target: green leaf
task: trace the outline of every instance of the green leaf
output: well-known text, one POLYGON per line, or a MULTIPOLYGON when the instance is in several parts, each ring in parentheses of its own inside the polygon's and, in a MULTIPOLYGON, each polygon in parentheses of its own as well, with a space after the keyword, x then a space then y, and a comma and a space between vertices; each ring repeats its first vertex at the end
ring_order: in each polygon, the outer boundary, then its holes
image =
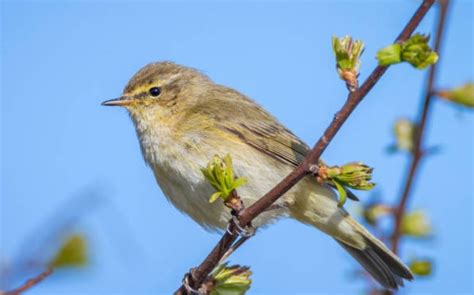
POLYGON ((352 162, 341 166, 339 174, 331 177, 338 181, 343 185, 353 189, 362 190, 369 190, 373 188, 375 184, 371 182, 373 168, 370 167, 360 162, 352 162))
POLYGON ((216 192, 212 194, 209 200, 209 203, 213 203, 214 202, 220 197, 222 193, 220 192, 216 192))
POLYGON ((209 201, 211 203, 215 201, 219 198, 222 198, 225 202, 232 193, 232 191, 245 184, 246 183, 246 179, 242 177, 240 178, 235 178, 232 165, 232 161, 231 157, 228 153, 225 157, 222 157, 215 155, 205 168, 201 168, 201 171, 205 178, 216 191, 216 193, 213 193, 209 201))
POLYGON ((336 187, 338 191, 339 195, 338 207, 342 207, 345 203, 347 199, 347 195, 345 190, 342 185, 338 182, 334 180, 333 181, 333 182, 336 187))
POLYGON ((244 267, 237 265, 232 266, 228 266, 228 263, 223 263, 215 268, 211 274, 212 279, 213 283, 210 290, 209 294, 214 295, 241 295, 246 293, 249 289, 252 281, 251 281, 250 277, 252 273, 248 267, 244 267))
POLYGON ((424 69, 429 66, 435 64, 438 60, 438 54, 435 52, 431 52, 421 60, 411 64, 416 67, 418 69, 424 69))
POLYGON ((438 56, 436 52, 432 51, 428 44, 429 36, 424 35, 420 34, 415 34, 410 38, 402 44, 402 51, 401 55, 403 60, 409 63, 413 66, 418 69, 423 69, 427 67, 432 64, 436 63, 438 59, 438 56))
POLYGON ((345 164, 341 166, 335 166, 329 167, 325 164, 321 162, 319 166, 318 178, 333 187, 336 187, 340 196, 338 206, 342 207, 348 197, 355 200, 359 199, 348 189, 365 190, 371 190, 375 185, 375 183, 371 182, 373 169, 370 167, 360 162, 353 162, 345 164))
POLYGON ((233 184, 233 189, 237 189, 237 188, 246 184, 247 183, 247 179, 245 177, 241 177, 237 179, 236 179, 234 183, 233 184))
POLYGON ((332 44, 334 55, 335 53, 337 67, 339 71, 351 71, 357 75, 360 67, 360 57, 363 52, 364 48, 364 43, 359 40, 353 40, 351 36, 346 36, 339 38, 332 36, 332 44))

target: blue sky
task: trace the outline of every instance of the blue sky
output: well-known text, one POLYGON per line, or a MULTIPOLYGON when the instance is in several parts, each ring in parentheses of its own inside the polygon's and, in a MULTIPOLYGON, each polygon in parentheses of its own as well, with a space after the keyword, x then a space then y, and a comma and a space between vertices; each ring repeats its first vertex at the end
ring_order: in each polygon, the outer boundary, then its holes
MULTIPOLYGON (((142 159, 134 130, 125 110, 100 107, 100 101, 119 96, 128 79, 142 66, 152 61, 169 60, 201 69, 217 82, 233 87, 255 99, 309 144, 313 144, 345 100, 347 91, 336 73, 330 45, 331 36, 349 34, 364 41, 366 45, 361 68, 361 80, 376 66, 375 52, 393 40, 418 6, 419 1, 176 2, 149 2, 71 1, 43 2, 1 1, 1 160, 0 260, 11 261, 35 249, 51 229, 73 213, 82 217, 74 228, 86 234, 91 248, 91 264, 83 270, 57 273, 33 290, 30 294, 144 294, 169 293, 178 286, 184 272, 201 261, 220 236, 205 232, 166 201, 142 159), (94 195, 85 201, 71 204, 70 200, 78 195, 94 195)), ((410 208, 425 208, 431 215, 436 234, 432 240, 420 242, 406 241, 401 249, 406 261, 415 255, 435 258, 435 270, 431 279, 419 279, 408 285, 403 292, 414 294, 467 294, 472 292, 473 262, 472 182, 474 178, 474 115, 441 101, 434 101, 426 142, 441 148, 441 152, 423 161, 410 208)), ((232 262, 251 266, 254 273, 251 294, 360 294, 366 284, 350 276, 356 265, 333 240, 313 229, 289 220, 261 231, 231 258, 232 262)), ((390 69, 347 122, 324 154, 326 162, 338 164, 357 159, 375 167, 374 178, 378 184, 377 192, 387 200, 395 200, 400 192, 400 184, 407 165, 407 156, 386 154, 385 148, 392 142, 391 125, 400 117, 413 118, 418 110, 426 72, 418 71, 407 65, 399 65, 390 69)), ((459 0, 452 6, 446 41, 440 62, 439 86, 451 87, 473 79, 473 3, 459 0)), ((431 32, 435 15, 433 9, 420 26, 418 32, 431 32)), ((370 198, 370 193, 358 193, 363 202, 370 198)))

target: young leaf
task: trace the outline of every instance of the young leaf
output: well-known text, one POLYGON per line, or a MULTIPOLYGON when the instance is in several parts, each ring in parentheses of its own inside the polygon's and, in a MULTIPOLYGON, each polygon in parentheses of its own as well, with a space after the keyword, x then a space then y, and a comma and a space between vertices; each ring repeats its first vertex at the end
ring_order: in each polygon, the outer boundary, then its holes
POLYGON ((226 201, 233 191, 246 183, 246 179, 242 177, 237 179, 234 175, 231 156, 227 155, 223 158, 216 155, 208 164, 207 166, 201 169, 204 176, 210 184, 210 185, 217 191, 210 196, 209 202, 212 203, 220 198, 226 201))
POLYGON ((347 199, 347 196, 346 191, 341 184, 337 181, 333 180, 333 182, 336 187, 338 191, 339 195, 338 207, 342 207, 345 203, 347 199))
POLYGON ((336 58, 336 67, 340 78, 346 82, 346 84, 351 91, 353 91, 357 88, 358 84, 357 78, 359 74, 360 62, 360 57, 363 52, 364 48, 364 43, 359 40, 354 40, 349 36, 345 36, 341 38, 333 37, 332 42, 333 51, 336 58))
POLYGON ((349 189, 366 190, 370 190, 376 185, 371 182, 373 168, 369 167, 363 163, 357 162, 348 163, 339 167, 340 166, 335 166, 329 167, 320 161, 318 175, 319 181, 324 182, 337 189, 339 196, 338 206, 342 207, 348 197, 354 200, 359 200, 349 189))
POLYGON ((216 201, 222 194, 221 192, 216 192, 212 194, 209 200, 209 203, 212 203, 216 201))
POLYGON ((436 52, 432 51, 428 44, 429 36, 424 35, 420 34, 415 34, 410 38, 402 44, 401 56, 402 60, 408 62, 413 66, 418 69, 423 69, 432 64, 436 63, 438 59, 438 56, 436 52))
POLYGON ((228 263, 223 263, 215 268, 211 274, 212 281, 208 288, 207 292, 212 295, 242 295, 246 293, 249 289, 252 282, 250 278, 252 273, 248 267, 243 267, 238 265, 228 266, 228 263))

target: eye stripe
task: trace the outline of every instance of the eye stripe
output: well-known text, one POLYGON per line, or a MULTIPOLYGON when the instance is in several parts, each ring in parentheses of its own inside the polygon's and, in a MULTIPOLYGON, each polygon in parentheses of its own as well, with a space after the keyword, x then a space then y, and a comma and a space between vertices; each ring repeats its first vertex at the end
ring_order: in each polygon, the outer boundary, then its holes
POLYGON ((134 99, 140 99, 144 98, 148 96, 148 93, 146 92, 141 92, 143 93, 139 93, 133 96, 134 99))

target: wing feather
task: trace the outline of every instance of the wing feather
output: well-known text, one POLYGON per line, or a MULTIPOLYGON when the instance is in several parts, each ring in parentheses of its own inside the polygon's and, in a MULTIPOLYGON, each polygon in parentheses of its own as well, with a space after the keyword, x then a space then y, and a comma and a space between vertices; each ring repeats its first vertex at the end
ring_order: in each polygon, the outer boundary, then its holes
POLYGON ((211 94, 207 93, 206 103, 200 102, 193 108, 193 112, 213 112, 212 116, 216 118, 213 123, 218 129, 236 136, 242 141, 263 153, 283 163, 293 166, 297 166, 303 159, 309 151, 309 147, 300 139, 285 127, 275 118, 265 110, 249 98, 232 89, 222 86, 215 87, 211 94), (231 116, 224 117, 221 114, 234 114, 231 116))

